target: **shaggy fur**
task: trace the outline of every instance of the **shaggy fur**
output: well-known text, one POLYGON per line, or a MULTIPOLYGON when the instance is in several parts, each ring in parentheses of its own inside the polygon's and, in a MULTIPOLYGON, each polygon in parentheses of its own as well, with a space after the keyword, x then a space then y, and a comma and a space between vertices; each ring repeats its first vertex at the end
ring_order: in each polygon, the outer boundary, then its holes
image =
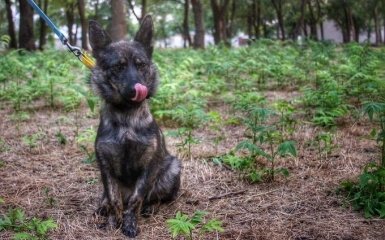
POLYGON ((137 217, 139 211, 146 212, 152 211, 152 207, 160 203, 174 200, 179 189, 181 165, 179 160, 168 153, 162 132, 151 115, 148 104, 147 99, 140 102, 132 100, 136 93, 135 84, 140 84, 148 89, 147 98, 154 96, 158 83, 157 69, 151 60, 153 48, 152 44, 153 28, 152 18, 146 15, 133 42, 122 41, 113 42, 106 32, 94 21, 90 21, 90 42, 98 65, 92 70, 91 83, 92 90, 103 99, 103 105, 101 111, 100 123, 95 144, 97 160, 100 168, 104 191, 100 207, 96 212, 109 218, 107 223, 113 224, 121 229, 126 236, 133 237, 137 236, 137 217))

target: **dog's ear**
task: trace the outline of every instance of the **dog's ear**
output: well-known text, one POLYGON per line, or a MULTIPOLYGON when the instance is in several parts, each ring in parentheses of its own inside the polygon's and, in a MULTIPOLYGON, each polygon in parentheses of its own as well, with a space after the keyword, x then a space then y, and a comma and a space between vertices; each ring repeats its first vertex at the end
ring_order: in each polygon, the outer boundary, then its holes
POLYGON ((151 15, 147 15, 142 19, 140 28, 136 34, 134 40, 142 44, 144 47, 149 58, 150 57, 151 58, 153 50, 153 34, 154 30, 153 21, 151 15))
POLYGON ((92 20, 90 21, 89 22, 89 36, 90 44, 93 50, 94 54, 98 51, 104 48, 112 42, 111 38, 105 30, 100 26, 98 22, 92 20))

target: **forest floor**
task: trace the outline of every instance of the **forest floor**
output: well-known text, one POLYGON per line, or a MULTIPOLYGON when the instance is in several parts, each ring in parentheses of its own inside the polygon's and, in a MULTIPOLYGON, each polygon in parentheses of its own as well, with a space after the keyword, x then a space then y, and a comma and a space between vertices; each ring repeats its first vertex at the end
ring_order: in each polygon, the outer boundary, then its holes
MULTIPOLYGON (((173 218, 178 210, 191 216, 197 210, 208 211, 208 218, 217 218, 223 222, 224 232, 205 235, 200 239, 291 239, 300 240, 323 239, 385 239, 384 219, 365 219, 362 213, 353 211, 344 198, 335 193, 343 179, 355 179, 367 163, 379 158, 379 151, 375 142, 366 138, 372 127, 371 123, 362 118, 358 120, 350 119, 337 128, 334 136, 337 147, 326 159, 320 159, 315 149, 308 147, 314 137, 317 128, 306 122, 298 126, 293 138, 297 143, 298 156, 291 160, 280 160, 277 164, 289 169, 290 174, 287 178, 279 177, 273 182, 251 184, 241 179, 238 173, 223 166, 213 164, 210 158, 226 153, 243 138, 244 131, 241 126, 223 126, 225 139, 216 150, 209 130, 202 127, 194 133, 202 142, 193 146, 191 159, 177 153, 178 138, 165 136, 170 151, 182 159, 183 167, 181 188, 178 199, 171 204, 161 206, 158 213, 148 218, 139 218, 140 235, 136 239, 172 239, 166 224, 167 219, 173 218)), ((98 115, 88 116, 86 106, 81 107, 76 114, 53 109, 38 103, 28 109, 29 119, 21 121, 15 120, 12 108, 3 103, 0 109, 0 131, 3 141, 0 153, 0 196, 5 201, 0 206, 0 212, 5 213, 10 207, 18 207, 25 210, 27 215, 44 218, 51 217, 57 222, 59 227, 48 235, 52 239, 126 239, 119 230, 101 230, 96 227, 101 219, 94 216, 102 190, 98 169, 95 163, 90 164, 84 163, 85 153, 79 147, 75 139, 76 130, 80 132, 92 126, 97 129, 98 115), (35 146, 27 145, 23 137, 40 132, 35 146), (67 145, 58 144, 56 135, 60 131, 67 139, 67 145)), ((270 100, 289 99, 296 96, 295 92, 267 91, 266 95, 270 100)), ((231 115, 229 108, 223 105, 213 106, 225 116, 231 115)), ((11 239, 13 233, 3 230, 0 234, 0 239, 11 239)), ((165 133, 171 128, 163 126, 165 133)))

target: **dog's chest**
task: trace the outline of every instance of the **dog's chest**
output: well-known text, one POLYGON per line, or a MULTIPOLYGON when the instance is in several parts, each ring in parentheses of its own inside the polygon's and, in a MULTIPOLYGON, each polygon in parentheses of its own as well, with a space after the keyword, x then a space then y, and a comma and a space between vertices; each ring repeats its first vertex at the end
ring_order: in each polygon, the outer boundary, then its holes
POLYGON ((128 184, 135 181, 149 162, 153 157, 156 147, 156 136, 153 130, 150 126, 146 127, 130 126, 126 125, 122 126, 118 126, 108 125, 102 122, 101 123, 96 144, 96 149, 99 156, 103 156, 100 159, 102 166, 108 166, 109 171, 116 177, 122 181, 128 184))

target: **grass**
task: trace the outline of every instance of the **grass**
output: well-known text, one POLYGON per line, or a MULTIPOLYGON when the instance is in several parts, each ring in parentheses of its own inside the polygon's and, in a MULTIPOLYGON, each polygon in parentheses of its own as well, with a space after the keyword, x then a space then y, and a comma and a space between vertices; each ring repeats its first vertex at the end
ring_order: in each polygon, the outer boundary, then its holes
MULTIPOLYGON (((375 141, 368 137, 373 128, 379 129, 378 123, 356 113, 363 103, 383 101, 384 84, 381 80, 385 74, 381 62, 385 53, 383 49, 374 49, 358 45, 337 46, 310 42, 305 47, 264 40, 249 48, 227 49, 210 48, 205 51, 181 50, 157 50, 154 59, 160 70, 161 83, 157 96, 151 100, 151 109, 165 132, 176 132, 180 134, 165 137, 170 150, 183 160, 182 189, 176 202, 161 208, 158 214, 146 220, 140 218, 141 238, 146 239, 171 239, 166 220, 175 218, 178 211, 192 217, 198 209, 209 213, 207 218, 222 221, 223 232, 206 233, 208 239, 306 239, 358 238, 381 239, 384 233, 382 220, 364 218, 363 214, 355 212, 335 191, 343 180, 355 178, 367 163, 380 160, 381 151, 375 141), (252 185, 242 176, 246 172, 231 168, 231 162, 211 161, 215 157, 234 155, 239 158, 252 158, 253 170, 259 171, 271 167, 272 161, 241 151, 234 153, 236 145, 247 140, 269 154, 269 144, 258 140, 258 120, 251 119, 254 110, 268 109, 274 112, 266 123, 280 133, 281 139, 295 141, 296 157, 284 158, 274 153, 274 169, 287 169, 289 176, 276 175, 273 181, 265 181, 252 185), (224 196, 218 199, 212 197, 224 196)), ((48 234, 51 239, 121 239, 121 232, 112 230, 102 231, 95 227, 101 221, 92 215, 101 193, 101 184, 92 149, 92 143, 98 122, 98 102, 88 90, 86 82, 89 72, 67 53, 46 51, 42 53, 10 52, 0 58, 0 113, 3 117, 0 122, 0 180, 0 196, 4 203, 0 205, 0 213, 5 214, 9 208, 21 207, 29 217, 51 218, 58 223, 58 228, 48 234)), ((0 238, 12 238, 12 232, 0 231, 0 238)), ((285 141, 278 141, 276 146, 285 141)))

